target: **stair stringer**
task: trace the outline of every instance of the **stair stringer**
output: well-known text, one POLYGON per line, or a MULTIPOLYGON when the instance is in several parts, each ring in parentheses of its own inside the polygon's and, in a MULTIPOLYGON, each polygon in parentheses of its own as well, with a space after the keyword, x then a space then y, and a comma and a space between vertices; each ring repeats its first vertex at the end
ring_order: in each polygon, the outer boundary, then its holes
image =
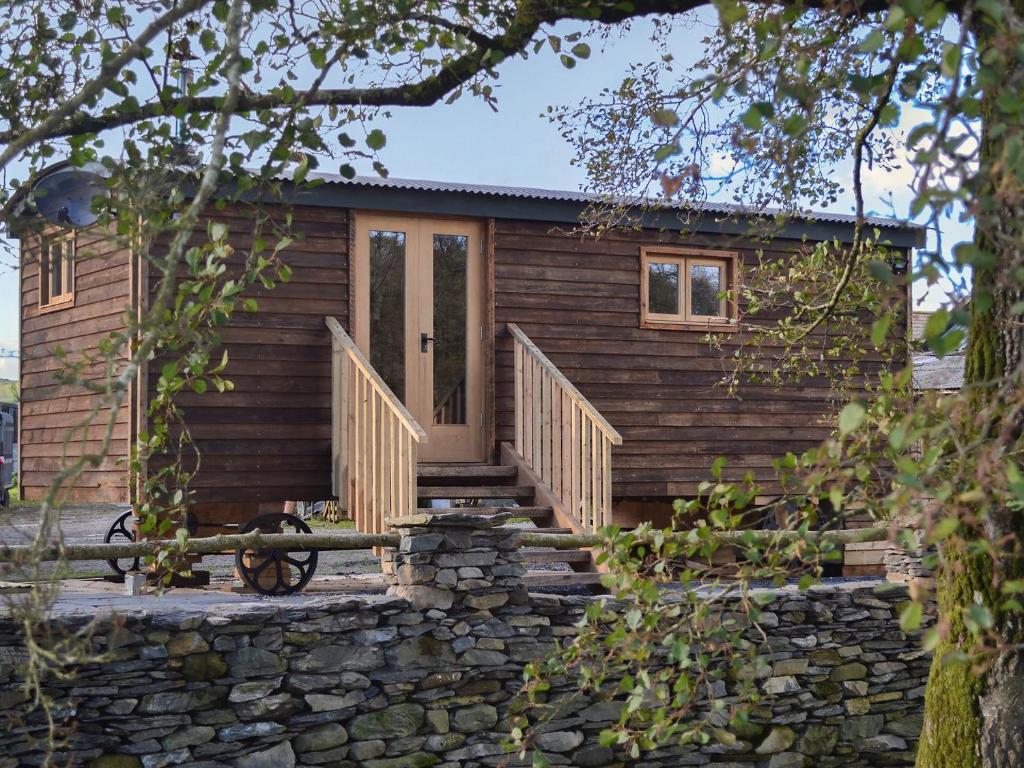
MULTIPOLYGON (((534 505, 539 506, 550 507, 552 511, 552 527, 569 528, 573 534, 588 534, 581 524, 576 520, 562 501, 547 485, 510 443, 502 442, 500 448, 500 461, 502 465, 516 467, 518 474, 516 485, 533 485, 535 490, 534 505)), ((572 570, 578 572, 603 573, 608 571, 607 565, 596 562, 593 548, 583 548, 591 555, 587 561, 569 563, 572 570)))

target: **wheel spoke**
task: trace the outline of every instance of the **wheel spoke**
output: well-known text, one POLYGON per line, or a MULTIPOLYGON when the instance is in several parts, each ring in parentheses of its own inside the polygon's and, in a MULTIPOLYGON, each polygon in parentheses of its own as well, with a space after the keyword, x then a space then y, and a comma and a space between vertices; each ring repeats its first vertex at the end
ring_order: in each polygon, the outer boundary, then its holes
POLYGON ((280 558, 275 558, 274 561, 277 579, 275 587, 275 592, 280 589, 288 589, 287 584, 282 570, 280 558))
POLYGON ((273 560, 273 557, 268 554, 260 563, 259 565, 254 568, 246 569, 251 573, 254 578, 259 576, 273 560))
POLYGON ((293 566, 299 568, 306 568, 310 563, 313 557, 309 556, 302 560, 296 559, 287 554, 281 556, 283 560, 293 566))

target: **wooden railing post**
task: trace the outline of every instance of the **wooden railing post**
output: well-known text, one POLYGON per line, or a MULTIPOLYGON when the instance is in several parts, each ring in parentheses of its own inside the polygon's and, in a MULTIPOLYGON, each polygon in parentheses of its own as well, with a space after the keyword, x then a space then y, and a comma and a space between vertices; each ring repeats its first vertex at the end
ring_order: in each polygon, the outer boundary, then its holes
POLYGON ((559 499, 583 530, 591 532, 612 522, 611 447, 622 443, 622 437, 564 375, 514 323, 506 326, 513 337, 515 410, 515 450, 519 455, 559 499))
POLYGON ((332 484, 334 492, 349 513, 359 531, 381 534, 386 529, 385 518, 415 514, 417 445, 427 441, 427 435, 365 357, 334 317, 327 317, 326 323, 332 334, 332 484))

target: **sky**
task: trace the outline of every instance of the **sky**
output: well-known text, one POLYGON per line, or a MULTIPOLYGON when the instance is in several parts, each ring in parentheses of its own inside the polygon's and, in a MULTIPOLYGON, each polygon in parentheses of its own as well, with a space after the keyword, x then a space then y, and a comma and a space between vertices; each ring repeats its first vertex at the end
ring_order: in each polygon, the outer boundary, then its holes
MULTIPOLYGON (((377 124, 388 134, 382 159, 393 177, 576 190, 587 187, 585 171, 572 165, 573 149, 559 134, 558 126, 542 115, 549 105, 575 104, 607 87, 618 85, 630 63, 650 60, 650 22, 640 21, 624 34, 616 34, 606 41, 591 39, 594 54, 571 70, 564 68, 555 56, 546 51, 527 60, 515 59, 502 63, 496 88, 499 100, 499 112, 468 96, 450 105, 392 110, 392 117, 377 124)), ((867 173, 865 206, 885 216, 891 212, 885 200, 892 191, 898 215, 904 215, 909 206, 908 172, 867 173)), ((0 348, 18 348, 17 272, 10 265, 0 261, 0 348)), ((674 34, 680 52, 694 51, 693 41, 703 37, 703 29, 680 23, 674 34)), ((964 225, 952 222, 943 227, 946 247, 970 236, 964 225)), ((0 358, 0 378, 16 378, 16 361, 0 358)), ((840 200, 831 210, 847 213, 853 211, 850 197, 840 200)), ((935 306, 941 298, 933 293, 922 306, 935 306)), ((357 171, 368 175, 373 170, 357 163, 357 171)), ((572 24, 557 27, 561 33, 571 32, 572 24)), ((924 286, 915 286, 915 296, 924 295, 924 286)), ((321 170, 336 171, 326 163, 321 170)))

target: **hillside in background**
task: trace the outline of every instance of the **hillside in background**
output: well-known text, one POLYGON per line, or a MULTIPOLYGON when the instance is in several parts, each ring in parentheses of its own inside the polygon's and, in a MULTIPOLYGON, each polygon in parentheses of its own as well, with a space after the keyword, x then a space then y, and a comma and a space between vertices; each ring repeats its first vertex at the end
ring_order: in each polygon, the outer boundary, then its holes
POLYGON ((18 384, 16 381, 7 379, 0 379, 0 402, 16 402, 18 397, 18 384))

